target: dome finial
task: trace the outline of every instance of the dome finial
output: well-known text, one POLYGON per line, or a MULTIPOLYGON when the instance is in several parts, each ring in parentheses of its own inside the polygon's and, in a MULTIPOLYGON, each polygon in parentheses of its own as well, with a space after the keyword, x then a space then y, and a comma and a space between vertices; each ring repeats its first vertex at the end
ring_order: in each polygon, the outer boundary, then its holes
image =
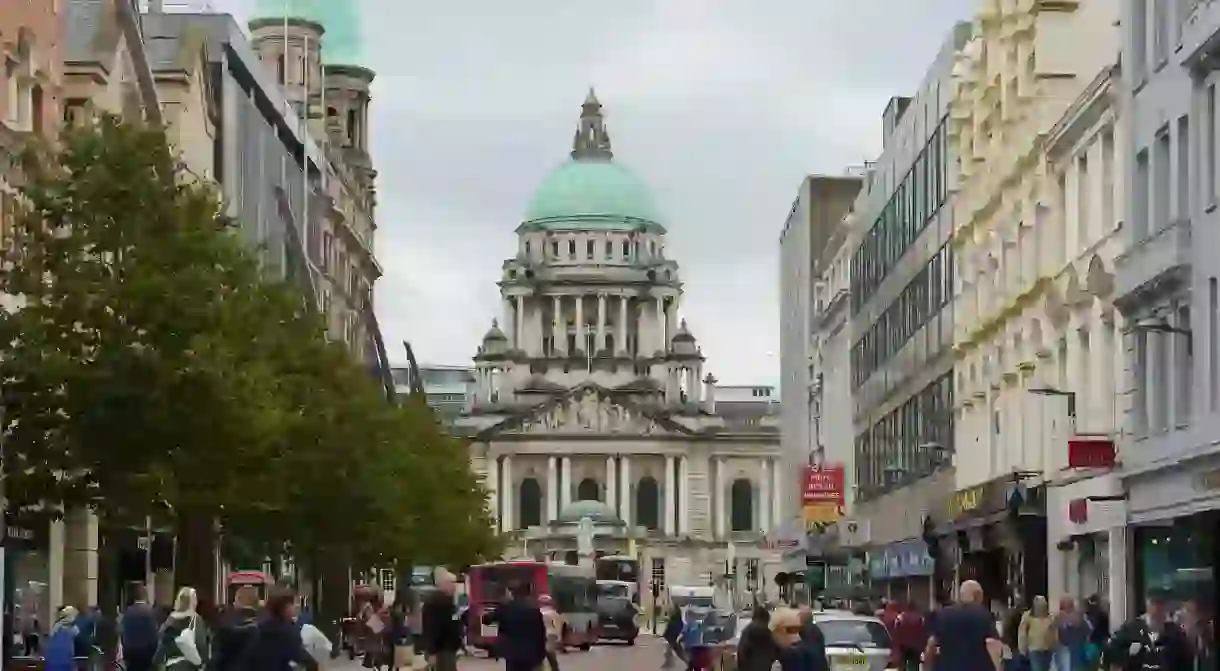
POLYGON ((587 96, 583 104, 571 154, 572 158, 578 160, 585 159, 608 160, 613 157, 609 133, 605 125, 601 110, 602 106, 598 100, 592 86, 590 86, 587 96))

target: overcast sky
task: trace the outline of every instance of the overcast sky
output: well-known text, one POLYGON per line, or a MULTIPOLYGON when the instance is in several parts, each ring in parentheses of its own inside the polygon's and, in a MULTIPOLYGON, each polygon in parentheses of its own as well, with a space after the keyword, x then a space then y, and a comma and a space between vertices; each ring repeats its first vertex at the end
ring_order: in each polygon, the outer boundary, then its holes
MULTIPOLYGON (((500 306, 496 284, 502 261, 515 253, 514 233, 533 189, 550 169, 566 158, 585 91, 593 84, 605 108, 616 156, 650 183, 668 223, 670 256, 681 264, 686 288, 681 310, 708 358, 705 368, 727 383, 778 382, 778 236, 803 174, 838 173, 875 155, 880 145, 880 115, 889 97, 913 92, 955 20, 969 18, 975 0, 511 0, 332 0, 358 3, 363 18, 364 64, 377 72, 371 124, 372 149, 379 174, 378 256, 385 269, 376 294, 378 313, 392 361, 402 361, 400 342, 408 338, 421 362, 467 363, 500 306)), ((211 0, 213 9, 234 13, 244 24, 254 0, 211 0)))

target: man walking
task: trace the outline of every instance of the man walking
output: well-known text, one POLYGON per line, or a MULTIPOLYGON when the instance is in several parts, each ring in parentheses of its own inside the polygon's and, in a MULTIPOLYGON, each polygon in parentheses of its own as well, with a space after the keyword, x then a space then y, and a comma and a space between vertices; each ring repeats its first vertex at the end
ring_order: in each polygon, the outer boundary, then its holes
POLYGON ((935 620, 925 652, 925 659, 931 671, 982 671, 999 668, 1002 648, 994 618, 984 605, 984 594, 981 585, 977 581, 967 580, 960 585, 958 603, 941 611, 935 620))
POLYGON ((462 628, 454 596, 456 589, 456 577, 445 568, 437 568, 435 576, 438 589, 430 594, 422 607, 421 620, 422 629, 421 644, 429 665, 434 671, 456 671, 458 652, 462 647, 462 628))
POLYGON ((498 653, 505 661, 505 671, 535 671, 546 659, 546 627, 542 613, 538 605, 527 598, 527 587, 517 585, 509 588, 509 601, 484 618, 484 623, 498 626, 497 645, 498 653))
POLYGON ((159 624, 156 614, 147 601, 147 592, 144 585, 138 584, 134 586, 134 601, 123 613, 119 625, 120 643, 125 666, 128 671, 151 671, 155 654, 159 643, 159 624))

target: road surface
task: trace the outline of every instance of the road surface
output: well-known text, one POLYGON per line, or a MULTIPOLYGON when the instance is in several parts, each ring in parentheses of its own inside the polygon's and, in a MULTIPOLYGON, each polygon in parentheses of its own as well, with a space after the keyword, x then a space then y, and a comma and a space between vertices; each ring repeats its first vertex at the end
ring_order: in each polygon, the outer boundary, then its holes
MULTIPOLYGON (((633 647, 610 642, 597 646, 587 652, 573 650, 559 657, 561 671, 652 671, 660 668, 663 657, 664 644, 661 639, 649 636, 641 636, 633 647)), ((471 658, 462 657, 459 661, 459 668, 463 671, 495 671, 503 668, 503 662, 494 662, 483 657, 471 658)), ((324 667, 327 671, 357 671, 361 669, 359 662, 351 663, 342 658, 324 667)), ((550 671, 544 664, 544 671, 550 671)))

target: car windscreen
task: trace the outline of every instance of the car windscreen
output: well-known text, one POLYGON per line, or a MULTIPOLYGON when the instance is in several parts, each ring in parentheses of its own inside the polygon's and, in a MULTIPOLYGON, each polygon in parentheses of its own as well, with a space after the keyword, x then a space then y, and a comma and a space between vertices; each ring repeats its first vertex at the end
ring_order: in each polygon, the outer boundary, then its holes
POLYGON ((616 597, 600 597, 597 602, 597 608, 600 613, 608 615, 616 615, 628 613, 635 614, 635 607, 632 601, 628 598, 616 597))
POLYGON ((713 597, 709 596, 675 596, 671 596, 672 603, 678 607, 685 608, 689 606, 693 606, 699 608, 713 608, 713 597))
POLYGON ((817 620, 816 624, 824 636, 826 647, 843 647, 868 649, 873 648, 890 649, 891 645, 889 634, 883 624, 869 620, 842 619, 844 620, 817 620))
POLYGON ((628 586, 623 584, 611 584, 599 583, 597 586, 599 596, 606 597, 629 597, 629 592, 628 586))

